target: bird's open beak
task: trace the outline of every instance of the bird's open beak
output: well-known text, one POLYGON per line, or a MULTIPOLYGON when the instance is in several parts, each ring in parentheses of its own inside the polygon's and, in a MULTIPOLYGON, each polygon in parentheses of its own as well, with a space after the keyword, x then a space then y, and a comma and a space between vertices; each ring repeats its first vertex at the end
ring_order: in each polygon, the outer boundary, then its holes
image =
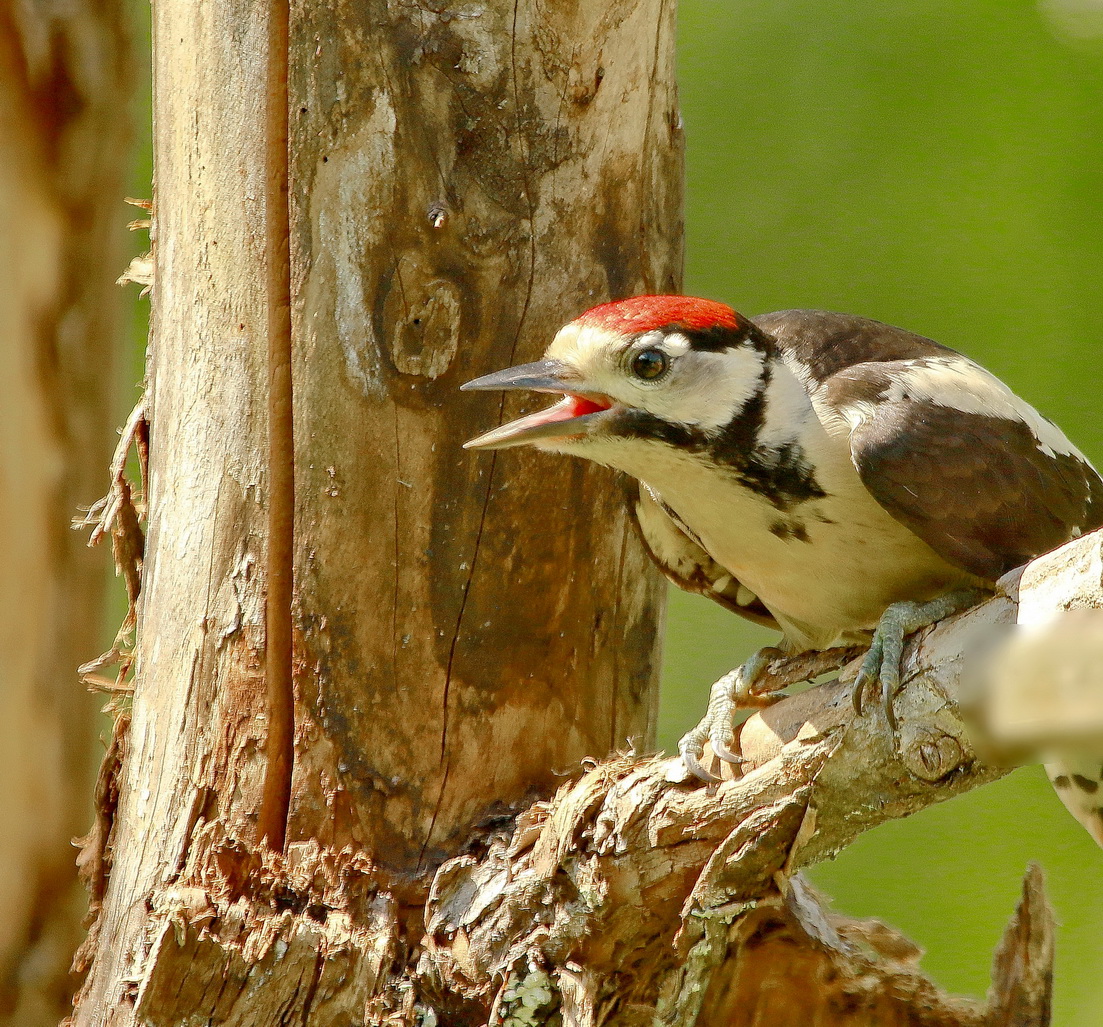
POLYGON ((461 390, 526 390, 561 394, 564 398, 549 408, 505 424, 465 443, 465 449, 501 449, 528 444, 540 440, 560 439, 585 435, 592 419, 612 406, 612 401, 603 396, 576 392, 580 384, 559 361, 543 360, 492 373, 462 385, 461 390))

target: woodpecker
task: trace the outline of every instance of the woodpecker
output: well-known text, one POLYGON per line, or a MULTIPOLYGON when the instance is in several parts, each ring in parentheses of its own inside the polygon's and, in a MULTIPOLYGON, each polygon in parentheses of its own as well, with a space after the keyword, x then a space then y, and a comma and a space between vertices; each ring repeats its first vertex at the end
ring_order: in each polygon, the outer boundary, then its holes
MULTIPOLYGON (((790 654, 854 643, 870 644, 854 688, 857 707, 867 686, 878 684, 891 722, 904 635, 977 601, 1002 574, 1103 523, 1103 479, 1060 430, 980 365, 944 345, 871 319, 815 310, 790 310, 747 318, 721 302, 689 297, 645 295, 595 306, 560 330, 541 360, 483 376, 462 386, 469 390, 530 390, 560 395, 558 403, 471 439, 467 448, 490 450, 521 446, 581 457, 624 471, 640 483, 632 511, 651 557, 674 584, 717 601, 731 611, 783 631, 782 651, 790 654)), ((758 652, 730 679, 715 686, 705 718, 679 745, 688 770, 706 780, 713 778, 700 762, 706 738, 719 757, 734 761, 731 708, 755 698, 754 681, 775 649, 758 652)), ((1077 795, 1058 791, 1078 819, 1103 825, 1099 763, 1077 795)))

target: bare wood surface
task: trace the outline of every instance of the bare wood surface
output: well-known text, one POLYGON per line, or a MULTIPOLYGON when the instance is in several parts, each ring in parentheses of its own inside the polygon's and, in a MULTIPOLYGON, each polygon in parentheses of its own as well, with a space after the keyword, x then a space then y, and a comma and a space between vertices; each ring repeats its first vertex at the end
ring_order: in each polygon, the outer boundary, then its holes
POLYGON ((73 865, 70 839, 88 828, 100 728, 96 702, 79 684, 75 668, 101 647, 106 569, 69 527, 71 516, 101 494, 116 410, 113 368, 119 349, 117 331, 121 295, 112 282, 123 262, 126 212, 120 201, 129 133, 125 110, 132 78, 123 13, 118 6, 75 0, 71 3, 6 3, 0 5, 0 260, 5 274, 0 296, 0 634, 3 657, 3 712, 0 728, 0 1024, 16 1027, 52 1027, 67 1011, 73 985, 68 971, 87 905, 73 865))
POLYGON ((367 994, 389 1010, 407 994, 388 970, 416 947, 432 868, 466 844, 476 823, 492 824, 562 780, 583 757, 653 740, 661 584, 629 529, 612 476, 580 464, 475 457, 459 445, 494 413, 492 399, 459 395, 458 383, 499 363, 536 357, 560 322, 614 294, 679 286, 681 141, 673 90, 673 7, 656 0, 588 6, 551 18, 543 7, 498 3, 439 13, 409 5, 296 3, 290 23, 292 374, 295 417, 295 766, 285 855, 260 844, 260 814, 273 700, 265 692, 266 603, 272 603, 269 525, 273 483, 268 414, 267 145, 261 108, 274 60, 266 6, 237 0, 200 5, 174 0, 154 6, 155 161, 153 335, 146 411, 150 424, 148 535, 142 577, 132 721, 121 729, 100 779, 101 819, 81 858, 103 901, 85 950, 92 963, 74 1018, 78 1024, 178 1023, 183 1014, 257 1025, 293 1015, 310 1024, 352 1011, 367 994), (267 957, 280 971, 259 979, 251 970, 267 957), (379 990, 358 974, 377 965, 379 990), (202 975, 216 953, 222 977, 202 975), (329 975, 343 951, 349 974, 329 975))
POLYGON ((258 109, 264 86, 265 22, 258 6, 166 4, 154 8, 155 161, 153 331, 146 411, 151 424, 147 540, 138 628, 134 716, 109 778, 119 801, 105 834, 111 874, 86 950, 93 960, 77 1013, 78 1022, 113 1023, 132 1021, 137 968, 149 950, 147 902, 181 867, 199 819, 219 817, 235 835, 253 840, 264 768, 264 600, 266 581, 266 314, 264 282, 264 121, 242 107, 242 97, 253 96, 258 109))
POLYGON ((415 874, 457 850, 473 821, 551 788, 582 757, 654 738, 658 580, 628 525, 621 492, 610 473, 587 463, 518 452, 489 456, 463 451, 460 444, 495 420, 544 400, 458 393, 460 383, 492 369, 538 357, 560 324, 597 302, 637 292, 676 289, 680 282, 681 141, 673 82, 673 5, 654 0, 558 5, 494 2, 433 11, 372 1, 301 4, 293 24, 292 121, 298 491, 297 573, 302 744, 289 838, 364 845, 400 874, 415 874))
POLYGON ((1023 895, 997 951, 990 993, 985 1003, 943 994, 917 967, 922 952, 892 928, 876 920, 853 920, 826 909, 799 877, 792 879, 784 899, 767 900, 739 919, 728 932, 726 953, 702 997, 697 1023, 737 1027, 777 1027, 800 1024, 884 1027, 1040 1027, 1049 1023, 1054 918, 1044 894, 1041 870, 1032 864, 1024 880, 1023 895))

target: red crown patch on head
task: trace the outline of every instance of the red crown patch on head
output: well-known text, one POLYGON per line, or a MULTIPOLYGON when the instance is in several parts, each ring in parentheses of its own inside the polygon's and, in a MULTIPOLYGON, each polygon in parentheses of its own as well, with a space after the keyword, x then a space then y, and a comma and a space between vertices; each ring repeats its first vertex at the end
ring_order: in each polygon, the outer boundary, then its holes
POLYGON ((720 302, 687 296, 669 295, 643 295, 615 301, 595 306, 576 319, 576 323, 603 328, 625 334, 633 334, 670 326, 680 327, 687 330, 703 330, 718 327, 736 330, 740 328, 740 316, 729 306, 720 302))

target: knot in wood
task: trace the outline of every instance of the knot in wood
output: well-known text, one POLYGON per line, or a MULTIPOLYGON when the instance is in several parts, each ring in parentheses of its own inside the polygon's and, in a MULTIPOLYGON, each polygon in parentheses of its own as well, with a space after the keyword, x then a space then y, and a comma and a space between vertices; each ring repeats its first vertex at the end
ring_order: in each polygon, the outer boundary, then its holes
POLYGON ((384 304, 384 315, 393 363, 398 372, 434 380, 447 370, 458 350, 461 315, 461 292, 456 283, 435 273, 418 254, 405 254, 400 259, 384 304))
POLYGON ((576 65, 571 67, 568 74, 568 92, 572 101, 577 105, 584 107, 591 103, 595 97, 605 76, 605 69, 600 64, 592 72, 576 65))
POLYGON ((904 746, 901 755, 902 761, 911 773, 922 780, 930 782, 940 781, 961 767, 965 761, 966 756, 960 741, 951 735, 935 728, 919 728, 909 743, 904 746))

